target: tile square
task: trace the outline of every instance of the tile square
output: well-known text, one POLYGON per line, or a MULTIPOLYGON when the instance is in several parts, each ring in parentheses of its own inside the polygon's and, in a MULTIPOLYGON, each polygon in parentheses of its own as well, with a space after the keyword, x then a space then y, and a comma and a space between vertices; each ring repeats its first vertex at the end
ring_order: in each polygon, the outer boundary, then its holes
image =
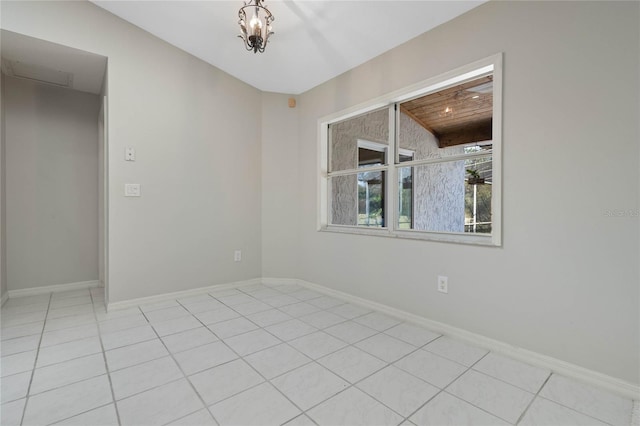
POLYGON ((219 341, 201 346, 185 351, 174 354, 176 360, 186 375, 190 375, 216 366, 227 362, 236 359, 237 355, 232 352, 224 343, 219 341))
POLYGON ((41 294, 43 295, 29 296, 12 298, 8 300, 5 304, 6 307, 11 307, 24 306, 28 305, 37 304, 48 303, 51 297, 51 294, 41 294))
POLYGON ((243 359, 238 359, 222 365, 200 372, 189 377, 189 379, 206 404, 211 405, 248 389, 265 381, 264 379, 249 366, 243 359))
POLYGON ((457 340, 450 338, 446 336, 442 336, 425 346, 423 349, 459 363, 468 367, 472 365, 488 353, 487 350, 472 346, 457 340))
POLYGON ((35 311, 37 312, 19 313, 14 313, 7 315, 3 312, 1 317, 2 321, 1 322, 2 328, 7 328, 14 327, 31 323, 44 321, 46 316, 46 311, 35 311))
POLYGON ((194 314, 194 316, 204 324, 208 325, 223 321, 229 320, 241 316, 236 312, 228 307, 224 307, 211 311, 206 311, 194 314))
POLYGON ((377 334, 377 331, 374 330, 359 324, 352 321, 348 321, 328 328, 324 330, 327 333, 344 341, 352 344, 377 334))
POLYGON ((549 370, 532 366, 494 353, 490 353, 473 366, 474 370, 479 371, 525 390, 532 393, 537 393, 540 389, 551 373, 549 370))
POLYGON ((263 330, 256 330, 226 339, 225 342, 235 351, 242 356, 244 356, 281 343, 281 341, 272 335, 263 330))
POLYGON ((47 315, 47 320, 52 319, 60 318, 68 316, 86 315, 90 315, 94 313, 94 309, 92 304, 86 304, 84 305, 79 305, 61 308, 55 309, 50 309, 47 315))
POLYGON ((316 426, 316 424, 308 417, 304 414, 303 414, 282 425, 285 426, 316 426))
POLYGON ((94 323, 72 327, 43 333, 41 344, 41 348, 60 344, 91 337, 98 335, 98 326, 94 323))
POLYGON ((266 378, 271 379, 305 364, 312 360, 286 344, 281 344, 255 353, 243 358, 266 378))
POLYGON ((419 350, 394 363, 395 366, 427 382, 440 388, 444 388, 465 372, 468 368, 466 367, 447 359, 423 350, 419 350))
POLYGON ((52 298, 50 305, 50 310, 67 307, 88 304, 92 304, 91 296, 88 293, 85 295, 77 297, 61 298, 55 299, 57 298, 52 298))
POLYGON ((117 425, 118 421, 115 406, 113 403, 78 415, 54 424, 57 426, 110 426, 117 425))
POLYGON ((202 323, 192 316, 191 315, 160 322, 156 322, 152 324, 153 327, 159 336, 162 337, 192 329, 197 328, 202 326, 202 323))
POLYGON ((268 288, 264 288, 259 290, 250 292, 249 294, 253 297, 257 299, 262 301, 269 298, 274 297, 280 296, 283 294, 275 290, 268 288))
POLYGON ((51 295, 51 301, 63 299, 79 297, 84 296, 90 296, 90 289, 79 289, 77 290, 72 290, 57 292, 53 292, 51 295))
POLYGON ((36 369, 34 373, 30 390, 31 395, 37 394, 42 392, 105 374, 106 370, 102 353, 100 353, 48 366, 36 369))
POLYGON ((415 346, 420 347, 428 343, 441 336, 440 334, 435 333, 413 324, 407 323, 401 323, 385 331, 385 333, 398 339, 415 346))
POLYGON ((4 426, 20 426, 20 422, 21 422, 25 404, 26 402, 26 398, 2 404, 0 407, 0 423, 4 426))
POLYGON ((233 295, 222 296, 216 297, 219 301, 228 306, 232 307, 240 304, 247 303, 256 302, 257 300, 248 295, 244 294, 231 294, 233 295))
POLYGON ((113 402, 107 374, 94 378, 55 389, 30 397, 25 412, 23 425, 31 425, 50 424, 113 402))
POLYGON ((387 363, 353 346, 347 346, 345 348, 319 359, 318 362, 341 377, 352 383, 354 383, 385 367, 387 363))
POLYGON ((358 323, 366 326, 373 329, 381 332, 401 323, 401 321, 397 319, 381 313, 377 312, 371 312, 371 313, 361 316, 353 320, 358 323))
POLYGON ((242 317, 231 319, 231 320, 215 323, 208 326, 209 329, 219 338, 223 339, 258 329, 258 327, 252 322, 242 317))
POLYGON ((312 290, 306 289, 302 289, 297 291, 289 293, 288 294, 293 297, 299 300, 304 301, 310 300, 316 298, 322 297, 324 295, 323 294, 312 290))
POLYGON ((163 337, 162 340, 170 352, 174 354, 180 352, 195 348, 196 347, 215 342, 219 340, 208 328, 202 327, 186 331, 163 337))
POLYGON ((549 380, 544 386, 539 395, 543 397, 612 425, 619 426, 628 424, 631 417, 631 412, 633 405, 632 401, 602 390, 556 374, 553 374, 549 380))
POLYGON ((350 384, 325 368, 315 363, 311 363, 291 371, 272 380, 271 383, 282 392, 302 410, 306 410, 348 387, 350 384))
POLYGON ((329 309, 346 303, 345 301, 335 298, 327 296, 320 297, 308 300, 307 303, 313 305, 322 309, 329 309))
POLYGON ((108 367, 111 372, 167 356, 170 355, 159 339, 151 340, 111 350, 105 352, 108 367))
POLYGON ((142 310, 145 314, 153 311, 158 310, 175 307, 180 307, 181 305, 175 300, 165 300, 163 301, 155 302, 142 305, 139 306, 140 310, 142 310))
POLYGON ((202 403, 186 379, 181 379, 116 402, 122 425, 138 426, 143 425, 158 425, 167 423, 204 408, 202 403))
POLYGON ((572 426, 582 426, 586 425, 603 426, 607 424, 588 416, 543 398, 537 397, 528 409, 522 419, 517 425, 522 426, 555 425, 572 426))
POLYGON ((40 322, 34 323, 13 327, 2 328, 0 333, 0 337, 3 342, 9 339, 34 335, 41 335, 44 325, 44 321, 40 322))
POLYGON ((357 388, 351 387, 319 405, 309 410, 306 414, 319 425, 348 425, 353 426, 390 425, 399 425, 403 420, 403 418, 368 395, 357 388))
POLYGON ((176 364, 169 356, 154 360, 116 371, 110 374, 113 390, 116 400, 119 400, 144 391, 176 380, 184 376, 176 364))
MULTIPOLYGON (((17 326, 9 327, 4 327, 4 323, 0 331, 0 337, 3 343, 13 339, 37 335, 39 335, 42 333, 44 325, 44 321, 38 321, 38 322, 21 325, 17 326)), ((1 309, 5 309, 4 307, 1 309)))
POLYGON ((210 413, 207 409, 203 409, 196 412, 167 424, 167 426, 218 426, 210 413))
POLYGON ((293 319, 288 321, 277 324, 264 328, 270 333, 284 341, 292 340, 317 331, 316 328, 308 324, 297 319, 293 319))
POLYGON ((37 349, 40 341, 40 335, 34 335, 30 336, 21 337, 4 341, 2 343, 0 346, 0 350, 1 356, 13 355, 18 353, 31 351, 37 349))
POLYGON ((297 284, 290 284, 282 283, 277 285, 272 285, 271 287, 281 293, 287 294, 302 290, 305 288, 297 284))
POLYGON ((293 317, 298 317, 310 314, 316 312, 320 311, 321 309, 317 307, 304 302, 297 302, 299 303, 287 305, 279 307, 280 310, 293 317))
POLYGON ((47 319, 44 330, 46 332, 65 329, 66 328, 77 327, 84 324, 91 324, 96 322, 95 316, 92 312, 91 314, 85 314, 72 316, 68 316, 60 318, 52 319, 47 319))
POLYGON ((213 297, 206 293, 201 294, 177 299, 177 302, 185 307, 196 304, 204 302, 216 302, 213 297))
POLYGON ((395 411, 405 417, 408 416, 439 392, 439 389, 393 366, 389 366, 360 382, 357 387, 395 411))
POLYGON ((297 408, 268 383, 264 383, 214 405, 209 408, 210 411, 219 424, 224 425, 252 426, 271 425, 279 425, 284 423, 300 414, 300 410, 297 408))
POLYGON ((4 356, 0 358, 0 376, 3 377, 23 372, 32 370, 34 367, 37 351, 33 349, 33 351, 24 352, 12 355, 4 356))
POLYGON ((304 354, 313 359, 319 358, 336 351, 346 346, 346 343, 334 337, 323 332, 316 332, 293 340, 287 343, 292 346, 304 354))
POLYGON ((416 350, 416 347, 384 334, 378 334, 356 343, 355 346, 387 362, 393 362, 410 353, 416 350))
POLYGON ((137 314, 119 318, 106 320, 99 323, 100 333, 107 333, 119 331, 146 325, 149 323, 142 313, 137 314))
POLYGON ((21 306, 9 306, 9 302, 6 302, 2 307, 2 314, 7 315, 19 313, 35 312, 40 311, 47 311, 48 307, 48 302, 44 303, 40 303, 21 306))
POLYGON ((253 314, 247 316, 247 318, 253 322, 261 327, 265 327, 292 319, 292 317, 276 309, 268 310, 253 314))
POLYGON ((279 295, 281 296, 276 296, 261 300, 271 306, 276 308, 293 304, 299 303, 299 300, 290 296, 286 295, 279 295))
POLYGON ((315 313, 314 313, 300 317, 299 319, 317 328, 322 329, 347 321, 344 318, 330 312, 324 311, 320 311, 315 313))
POLYGON ((126 316, 137 315, 141 313, 141 310, 137 307, 133 308, 123 309, 108 311, 110 312, 96 312, 96 317, 99 322, 114 319, 126 317, 126 316))
POLYGON ((225 308, 225 305, 218 301, 210 297, 209 300, 203 300, 195 303, 185 304, 184 306, 187 310, 193 314, 203 312, 210 311, 218 309, 225 308))
POLYGON ((0 391, 1 403, 3 404, 7 402, 17 400, 26 397, 32 373, 31 371, 25 372, 3 377, 0 383, 0 391))
POLYGON ((84 339, 73 341, 49 347, 41 348, 38 354, 36 367, 38 368, 94 354, 102 353, 102 348, 99 337, 95 336, 84 339))
POLYGON ((150 323, 153 323, 165 321, 190 315, 189 311, 181 306, 172 306, 174 307, 169 307, 151 311, 149 312, 145 312, 146 317, 150 323))
POLYGON ((516 422, 533 399, 534 395, 530 393, 496 379, 473 370, 469 370, 454 382, 446 388, 447 392, 470 403, 471 404, 507 421, 512 424, 516 422))
POLYGON ((417 425, 428 425, 451 426, 467 425, 490 426, 509 425, 509 423, 482 410, 445 392, 441 392, 413 415, 409 419, 417 425))
POLYGON ((111 333, 103 334, 102 339, 103 345, 105 350, 108 350, 130 345, 144 341, 156 339, 157 337, 156 333, 150 325, 145 325, 145 326, 133 328, 111 333))
POLYGON ((272 306, 262 302, 258 301, 254 301, 252 302, 235 305, 231 308, 242 315, 249 315, 260 312, 266 311, 272 309, 272 306))

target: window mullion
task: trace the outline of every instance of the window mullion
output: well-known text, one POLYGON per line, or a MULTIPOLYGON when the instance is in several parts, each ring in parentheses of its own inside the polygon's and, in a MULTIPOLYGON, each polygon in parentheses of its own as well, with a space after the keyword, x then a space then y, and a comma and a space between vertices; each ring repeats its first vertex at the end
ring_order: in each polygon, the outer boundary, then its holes
POLYGON ((397 159, 397 104, 389 105, 389 139, 388 143, 389 149, 387 160, 388 166, 386 190, 385 194, 387 206, 387 214, 385 220, 387 229, 392 233, 396 230, 397 205, 398 201, 397 190, 397 171, 396 167, 397 159))

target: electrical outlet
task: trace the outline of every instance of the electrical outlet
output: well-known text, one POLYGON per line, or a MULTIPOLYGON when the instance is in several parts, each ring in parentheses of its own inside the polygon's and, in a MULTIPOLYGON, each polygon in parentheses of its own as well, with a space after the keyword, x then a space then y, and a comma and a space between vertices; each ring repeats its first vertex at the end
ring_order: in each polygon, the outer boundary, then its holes
POLYGON ((242 259, 242 255, 241 250, 235 250, 234 255, 234 261, 236 262, 240 262, 242 259))
POLYGON ((437 284, 437 288, 439 292, 446 293, 448 293, 448 277, 446 276, 438 276, 437 284))

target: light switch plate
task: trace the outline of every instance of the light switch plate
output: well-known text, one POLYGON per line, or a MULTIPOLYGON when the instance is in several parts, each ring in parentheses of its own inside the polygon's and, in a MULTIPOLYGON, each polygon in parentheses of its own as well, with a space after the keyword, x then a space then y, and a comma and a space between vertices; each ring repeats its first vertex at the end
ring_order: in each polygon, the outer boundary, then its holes
POLYGON ((125 184, 125 196, 128 197, 140 197, 141 193, 141 185, 139 184, 125 184))

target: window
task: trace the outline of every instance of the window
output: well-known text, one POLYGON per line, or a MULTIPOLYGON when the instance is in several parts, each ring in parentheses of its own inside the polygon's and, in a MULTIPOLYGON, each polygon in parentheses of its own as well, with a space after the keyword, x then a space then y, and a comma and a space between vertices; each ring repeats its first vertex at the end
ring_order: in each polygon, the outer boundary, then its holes
POLYGON ((373 103, 320 119, 320 166, 319 187, 320 199, 319 230, 493 245, 501 244, 500 163, 501 131, 501 55, 497 55, 399 92, 382 97, 373 103))

